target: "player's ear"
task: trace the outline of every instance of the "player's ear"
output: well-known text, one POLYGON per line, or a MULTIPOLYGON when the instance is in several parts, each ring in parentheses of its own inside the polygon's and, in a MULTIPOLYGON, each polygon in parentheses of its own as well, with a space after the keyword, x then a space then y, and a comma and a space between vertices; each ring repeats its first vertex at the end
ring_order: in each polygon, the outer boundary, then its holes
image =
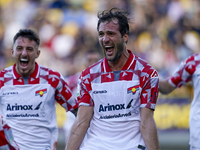
POLYGON ((126 32, 123 36, 123 40, 125 44, 126 43, 128 42, 128 37, 129 37, 127 33, 126 32))
POLYGON ((37 50, 37 53, 36 58, 38 58, 40 54, 40 50, 37 50))
POLYGON ((12 57, 14 55, 14 51, 12 47, 11 52, 12 57))

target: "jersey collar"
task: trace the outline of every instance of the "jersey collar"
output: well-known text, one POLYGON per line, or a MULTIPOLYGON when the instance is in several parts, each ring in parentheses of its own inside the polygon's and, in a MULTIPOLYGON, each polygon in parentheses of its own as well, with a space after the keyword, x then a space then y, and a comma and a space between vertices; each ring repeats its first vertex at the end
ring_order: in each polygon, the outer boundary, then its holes
MULTIPOLYGON (((128 49, 129 54, 130 54, 128 59, 126 63, 121 70, 128 70, 133 63, 134 61, 135 56, 130 49, 129 51, 128 49)), ((104 71, 107 72, 111 72, 112 71, 108 64, 108 62, 105 56, 104 61, 104 71)))
MULTIPOLYGON (((30 77, 35 78, 37 77, 39 69, 39 65, 35 62, 35 68, 34 72, 30 75, 30 77)), ((14 79, 17 79, 21 77, 21 75, 19 75, 15 69, 16 63, 13 65, 13 73, 14 79)))

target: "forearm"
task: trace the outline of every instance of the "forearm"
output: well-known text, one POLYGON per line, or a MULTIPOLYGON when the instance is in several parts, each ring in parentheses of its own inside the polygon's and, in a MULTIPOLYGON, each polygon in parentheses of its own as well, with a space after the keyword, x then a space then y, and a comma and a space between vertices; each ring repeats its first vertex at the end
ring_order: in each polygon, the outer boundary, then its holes
POLYGON ((148 150, 157 150, 161 149, 159 147, 159 143, 157 131, 155 123, 153 119, 151 120, 149 119, 147 124, 141 124, 140 126, 140 130, 143 138, 145 142, 145 144, 148 150))
POLYGON ((157 131, 155 122, 153 116, 153 112, 154 114, 153 110, 152 110, 148 108, 141 108, 141 112, 140 110, 141 116, 140 131, 144 140, 146 146, 148 150, 159 150, 159 144, 157 131))
POLYGON ((163 94, 168 94, 172 92, 175 88, 176 87, 173 87, 170 83, 169 85, 168 80, 161 80, 160 78, 159 83, 159 92, 161 92, 163 94))
POLYGON ((87 106, 80 106, 77 113, 77 116, 74 123, 71 128, 68 141, 67 140, 66 150, 78 150, 84 138, 91 121, 93 114, 93 107, 87 106))
POLYGON ((68 141, 67 140, 66 150, 78 150, 85 136, 86 132, 88 128, 88 124, 87 126, 84 122, 79 123, 78 119, 76 119, 71 129, 68 141))

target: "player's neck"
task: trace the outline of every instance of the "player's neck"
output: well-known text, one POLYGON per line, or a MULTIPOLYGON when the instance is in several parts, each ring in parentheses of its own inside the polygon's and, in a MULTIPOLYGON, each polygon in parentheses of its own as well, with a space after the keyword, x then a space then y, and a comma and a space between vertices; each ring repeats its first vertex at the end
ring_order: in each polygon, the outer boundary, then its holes
POLYGON ((126 51, 124 54, 123 52, 121 56, 118 60, 114 61, 108 61, 108 64, 112 71, 118 71, 122 70, 122 69, 128 60, 130 53, 129 55, 128 50, 126 54, 126 51))

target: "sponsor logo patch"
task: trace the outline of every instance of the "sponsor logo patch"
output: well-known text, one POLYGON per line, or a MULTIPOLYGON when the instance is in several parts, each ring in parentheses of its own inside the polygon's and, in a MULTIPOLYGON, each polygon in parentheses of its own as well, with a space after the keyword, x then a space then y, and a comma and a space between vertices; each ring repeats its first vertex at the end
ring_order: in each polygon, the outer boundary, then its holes
POLYGON ((103 90, 99 91, 95 91, 92 93, 96 94, 100 94, 107 93, 107 91, 106 90, 103 90))
POLYGON ((3 95, 15 95, 19 93, 17 92, 7 92, 3 93, 3 95))
MULTIPOLYGON (((7 111, 14 111, 27 110, 33 110, 33 105, 20 105, 16 103, 15 104, 15 105, 8 104, 7 107, 7 111)), ((36 107, 34 110, 39 110, 42 103, 41 101, 36 107)))
POLYGON ((105 106, 101 104, 99 107, 99 112, 102 112, 100 111, 104 112, 108 111, 112 111, 126 109, 132 108, 131 107, 133 100, 133 98, 128 104, 125 108, 125 104, 121 104, 111 105, 108 103, 109 104, 105 106))
POLYGON ((41 89, 43 90, 39 90, 35 92, 35 93, 36 96, 40 95, 41 98, 46 92, 47 94, 47 89, 41 89))
POLYGON ((139 89, 139 85, 137 85, 135 86, 129 87, 127 90, 127 94, 130 93, 135 94, 138 89, 139 89))

